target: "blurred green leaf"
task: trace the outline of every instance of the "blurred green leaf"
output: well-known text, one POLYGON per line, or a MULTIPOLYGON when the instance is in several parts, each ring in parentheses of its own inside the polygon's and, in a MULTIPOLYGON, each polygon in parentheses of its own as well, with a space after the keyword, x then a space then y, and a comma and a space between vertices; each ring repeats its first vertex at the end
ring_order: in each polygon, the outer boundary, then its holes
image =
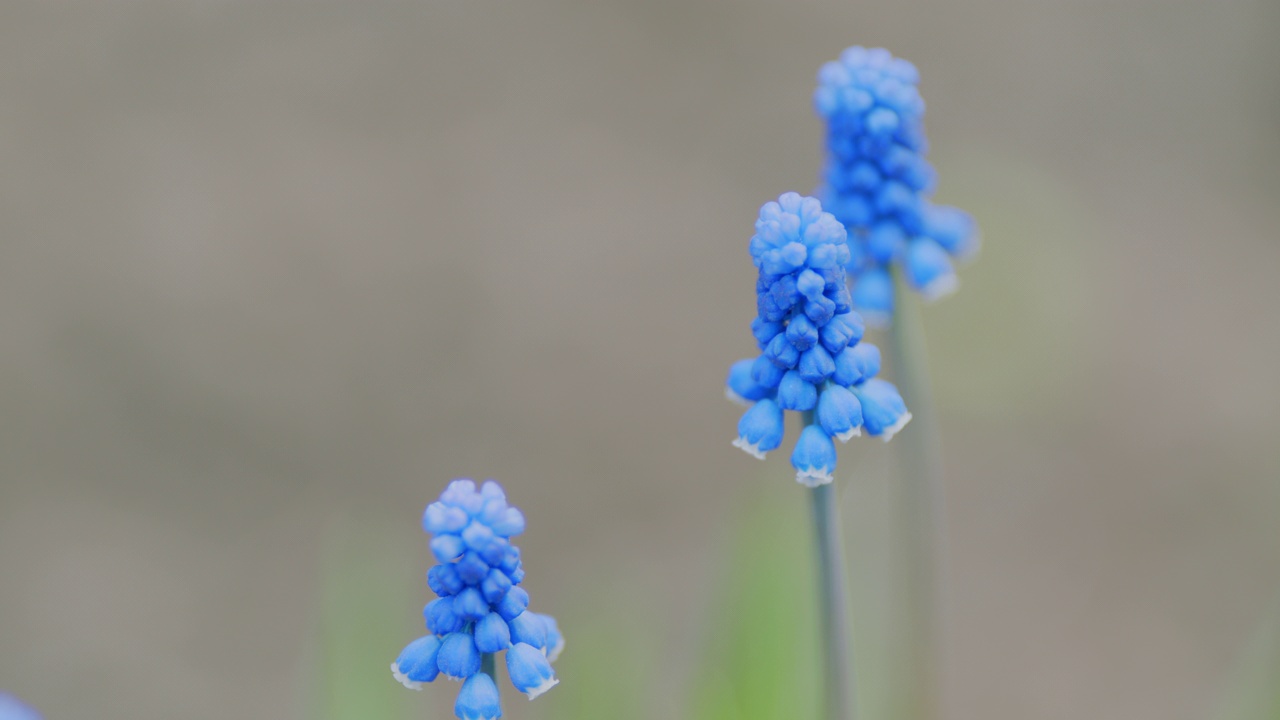
POLYGON ((1278 597, 1271 610, 1255 633, 1236 670, 1221 705, 1217 720, 1280 720, 1280 597, 1278 597))
POLYGON ((334 529, 323 557, 321 601, 313 683, 308 696, 313 704, 310 716, 324 720, 357 720, 404 718, 414 694, 393 680, 389 666, 399 649, 414 637, 406 631, 413 617, 404 617, 413 576, 405 569, 415 567, 409 546, 371 528, 345 522, 334 529))
POLYGON ((805 497, 792 483, 767 483, 765 493, 744 513, 733 534, 732 547, 710 616, 711 623, 706 654, 693 684, 693 717, 702 720, 807 720, 817 718, 820 711, 816 609, 809 519, 804 506, 805 497))

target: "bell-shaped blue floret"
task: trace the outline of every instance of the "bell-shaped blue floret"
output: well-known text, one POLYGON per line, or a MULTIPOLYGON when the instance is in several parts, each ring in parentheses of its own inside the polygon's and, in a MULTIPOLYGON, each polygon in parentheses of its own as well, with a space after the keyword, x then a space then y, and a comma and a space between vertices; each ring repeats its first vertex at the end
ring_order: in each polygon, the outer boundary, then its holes
POLYGON ((453 612, 467 622, 473 622, 485 616, 489 610, 489 606, 477 588, 469 586, 453 598, 453 612))
POLYGON ((887 442, 908 423, 912 416, 908 411, 902 398, 894 385, 880 378, 873 378, 852 389, 861 404, 865 427, 870 435, 880 437, 887 442))
POLYGON ((529 602, 529 595, 523 588, 517 587, 512 587, 499 602, 495 609, 503 619, 510 621, 525 611, 529 602))
MULTIPOLYGON (((428 635, 415 640, 405 647, 391 667, 394 678, 409 689, 420 690, 423 683, 432 682, 439 674, 437 656, 442 641, 434 635, 428 635)), ((0 720, 5 717, 0 712, 0 720)))
POLYGON ((852 288, 853 304, 868 326, 876 328, 883 328, 889 325, 894 309, 893 283, 888 273, 882 269, 874 268, 863 272, 856 280, 852 288))
POLYGON ((861 434, 862 417, 860 403, 853 393, 843 387, 831 385, 823 390, 818 401, 816 417, 824 432, 828 435, 845 443, 853 437, 861 434))
POLYGON ((740 404, 747 405, 769 396, 771 391, 758 385, 752 377, 751 369, 755 359, 743 359, 733 364, 726 380, 726 396, 731 400, 740 404))
POLYGON ((832 473, 836 464, 836 450, 831 438, 818 425, 808 425, 802 432, 791 457, 791 462, 797 472, 796 481, 808 487, 813 487, 832 482, 833 478, 832 473))
POLYGON ((781 369, 789 369, 794 367, 800 357, 800 351, 790 339, 788 335, 784 333, 775 337, 764 350, 763 357, 767 358, 776 366, 781 369))
POLYGON ((464 683, 455 703, 455 715, 461 720, 495 720, 502 716, 498 689, 494 681, 488 674, 478 672, 468 677, 464 683))
POLYGON ((512 588, 513 584, 508 576, 498 568, 493 568, 482 582, 480 586, 480 591, 486 602, 491 606, 496 605, 506 594, 512 588))
POLYGON ((438 595, 442 597, 454 595, 462 589, 464 585, 453 564, 441 564, 432 567, 428 573, 427 578, 428 586, 438 595))
POLYGON ((752 379, 761 387, 772 390, 777 388, 786 372, 763 354, 752 363, 752 379))
POLYGON ((831 376, 835 369, 832 357, 822 345, 815 345, 801 355, 800 362, 797 369, 801 378, 805 381, 816 385, 821 383, 831 376))
POLYGON ((498 613, 494 612, 487 615, 478 622, 475 627, 474 639, 477 649, 482 653, 494 653, 503 651, 509 647, 511 638, 508 624, 498 613))
POLYGON ((540 649, 519 641, 506 652, 507 669, 513 685, 531 700, 559 683, 547 657, 540 649))
POLYGON ((783 377, 778 389, 777 398, 778 405, 785 410, 804 411, 813 409, 817 400, 817 391, 815 386, 801 377, 799 372, 793 370, 787 372, 783 377))
POLYGON ((789 323, 785 332, 785 338, 797 351, 808 351, 819 339, 819 329, 806 315, 797 315, 789 323))
POLYGON ((738 437, 732 444, 759 459, 764 459, 766 453, 776 448, 780 445, 784 432, 784 423, 783 412, 777 403, 770 399, 765 399, 758 402, 745 412, 738 426, 738 437))
POLYGON ((458 631, 445 636, 437 655, 437 664, 441 673, 451 680, 462 680, 475 674, 480 668, 481 657, 472 635, 468 632, 458 631))
POLYGON ((862 337, 864 333, 864 325, 860 316, 854 312, 847 312, 835 316, 821 331, 821 339, 823 346, 833 356, 852 344, 856 344, 862 337))
POLYGON ((546 626, 536 614, 526 610, 526 611, 509 622, 512 643, 524 643, 537 648, 546 648, 547 635, 546 626))
POLYGON ((487 575, 490 569, 477 552, 469 551, 454 565, 460 578, 466 585, 471 586, 479 584, 487 575))
POLYGON ((465 623, 453 610, 454 597, 442 597, 427 604, 424 609, 424 619, 427 627, 433 634, 442 635, 460 630, 465 623))
POLYGON ((853 386, 875 376, 880 371, 880 353, 877 347, 869 343, 861 342, 856 345, 847 348, 835 357, 835 371, 831 379, 837 384, 846 387, 853 386))
POLYGON ((958 286, 958 280, 949 257, 939 244, 928 238, 920 237, 911 241, 904 259, 904 268, 909 284, 927 300, 934 300, 945 296, 955 291, 958 286))

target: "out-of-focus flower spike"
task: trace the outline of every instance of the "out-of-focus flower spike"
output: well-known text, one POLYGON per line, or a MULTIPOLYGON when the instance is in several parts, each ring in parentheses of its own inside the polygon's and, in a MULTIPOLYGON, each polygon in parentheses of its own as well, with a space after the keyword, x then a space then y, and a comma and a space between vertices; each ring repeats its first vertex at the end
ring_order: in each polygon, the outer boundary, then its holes
POLYGON ((903 264, 908 283, 927 300, 931 301, 939 299, 954 292, 958 287, 959 282, 949 257, 939 244, 930 238, 921 237, 914 240, 909 244, 903 264))
POLYGON ((11 694, 0 691, 0 720, 42 720, 41 715, 33 708, 24 703, 11 694))

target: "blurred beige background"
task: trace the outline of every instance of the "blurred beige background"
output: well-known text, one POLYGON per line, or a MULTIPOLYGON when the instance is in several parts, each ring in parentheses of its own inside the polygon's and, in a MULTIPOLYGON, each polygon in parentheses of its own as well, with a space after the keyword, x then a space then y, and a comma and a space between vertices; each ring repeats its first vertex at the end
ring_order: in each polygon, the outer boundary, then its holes
MULTIPOLYGON (((644 611, 618 613, 656 639, 664 675, 653 717, 677 717, 682 683, 695 663, 727 524, 762 482, 787 483, 729 447, 738 412, 721 395, 724 368, 752 350, 753 270, 745 250, 757 206, 783 191, 812 189, 821 133, 808 103, 816 68, 849 44, 883 45, 920 66, 941 200, 973 210, 984 230, 984 255, 962 273, 961 293, 926 311, 947 457, 951 634, 946 703, 951 719, 1189 720, 1208 717, 1238 655, 1280 585, 1280 379, 1280 321, 1280 3, 1201 0, 898 2, 639 0, 448 0, 317 2, 13 0, 0 8, 0 683, 59 719, 308 718, 325 548, 353 535, 385 550, 404 592, 386 603, 403 633, 387 643, 383 668, 417 626, 428 554, 417 523, 421 507, 453 476, 499 477, 531 520, 524 544, 532 595, 572 633, 576 608, 602 614, 621 593, 644 611)), ((855 442, 841 453, 850 525, 874 529, 888 458, 882 446, 855 442)), ((413 703, 447 709, 446 690, 413 703)))

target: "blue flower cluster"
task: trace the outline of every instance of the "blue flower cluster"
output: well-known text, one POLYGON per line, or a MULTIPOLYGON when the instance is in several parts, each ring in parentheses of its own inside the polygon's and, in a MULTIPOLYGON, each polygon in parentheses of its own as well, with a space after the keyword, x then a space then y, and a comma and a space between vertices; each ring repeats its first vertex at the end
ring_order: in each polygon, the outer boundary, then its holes
POLYGON ((41 720, 41 716, 32 708, 21 701, 13 695, 0 691, 0 720, 41 720))
POLYGON ((554 618, 528 611, 529 595, 519 585, 524 576, 519 549, 509 541, 526 528, 522 512, 508 505, 502 488, 494 481, 487 481, 478 489, 472 480, 454 480, 435 502, 426 507, 422 527, 434 536, 429 546, 439 563, 427 575, 428 586, 440 597, 425 606, 424 615, 429 634, 410 643, 391 666, 394 677, 412 690, 440 676, 464 682, 455 704, 455 714, 463 720, 492 720, 501 716, 498 691, 492 676, 482 670, 482 656, 506 651, 506 667, 513 685, 532 699, 559 683, 551 666, 565 644, 554 618))
POLYGON ((784 410, 805 412, 806 423, 791 458, 799 482, 811 487, 830 482, 837 458, 833 438, 844 442, 865 430, 888 441, 911 417, 894 385, 875 377, 881 365, 878 348, 862 341, 863 321, 853 308, 844 270, 851 257, 844 226, 814 199, 790 192, 762 206, 749 249, 759 273, 756 289, 758 315, 751 325, 761 356, 736 362, 728 374, 726 392, 730 398, 750 406, 739 424, 734 445, 759 458, 780 445, 784 434, 784 410))
POLYGON ((978 238, 972 218, 960 209, 930 203, 936 174, 925 158, 927 146, 923 123, 925 105, 917 89, 919 73, 910 62, 893 57, 887 50, 852 47, 821 68, 814 97, 815 111, 826 121, 826 162, 818 195, 827 209, 849 230, 851 254, 847 267, 853 278, 853 304, 873 326, 886 326, 891 320, 894 304, 889 265, 899 264, 909 285, 931 300, 951 293, 958 285, 951 258, 966 259, 977 250, 978 238))

